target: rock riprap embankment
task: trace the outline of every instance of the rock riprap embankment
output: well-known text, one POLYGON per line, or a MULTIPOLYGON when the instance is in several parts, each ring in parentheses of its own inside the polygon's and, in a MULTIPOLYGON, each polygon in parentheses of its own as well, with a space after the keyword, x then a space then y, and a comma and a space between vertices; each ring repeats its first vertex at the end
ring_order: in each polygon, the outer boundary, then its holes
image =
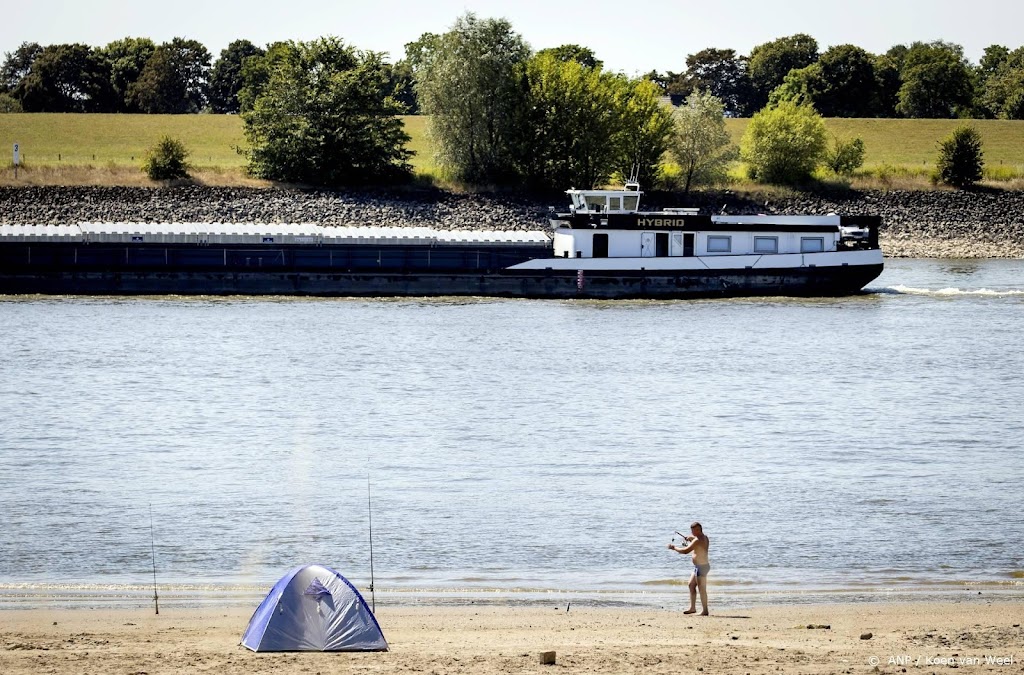
MULTIPOLYGON (((546 229, 548 205, 565 208, 565 198, 450 193, 438 190, 408 191, 343 191, 186 186, 169 188, 79 187, 0 188, 0 222, 50 224, 89 222, 215 222, 314 223, 330 226, 427 226, 445 229, 484 229, 527 230, 546 229)), ((704 213, 774 214, 874 214, 883 217, 882 244, 888 257, 1024 257, 1024 191, 935 191, 846 191, 833 194, 804 194, 790 197, 762 196, 724 191, 696 193, 685 199, 677 195, 653 193, 646 198, 645 209, 669 206, 699 206, 704 213)))

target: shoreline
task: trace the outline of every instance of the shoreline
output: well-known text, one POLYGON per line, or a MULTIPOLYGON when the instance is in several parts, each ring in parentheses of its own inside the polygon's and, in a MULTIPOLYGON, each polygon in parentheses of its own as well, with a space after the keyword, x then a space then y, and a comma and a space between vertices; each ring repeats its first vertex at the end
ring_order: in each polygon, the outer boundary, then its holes
MULTIPOLYGON (((461 194, 435 189, 343 191, 267 188, 188 186, 158 188, 120 187, 0 187, 0 224, 44 224, 89 222, 290 223, 316 223, 329 226, 424 226, 452 230, 546 230, 548 207, 564 208, 565 195, 461 194)), ((1024 191, 930 191, 870 190, 784 196, 726 191, 693 192, 690 196, 653 192, 646 195, 640 206, 651 210, 682 205, 697 207, 704 213, 757 214, 876 214, 884 218, 879 240, 887 258, 1024 258, 1024 191)))
POLYGON ((50 610, 0 611, 0 670, 10 675, 44 672, 166 673, 179 672, 257 673, 468 672, 490 675, 547 670, 538 664, 540 652, 556 651, 556 667, 591 673, 656 673, 741 672, 759 675, 787 670, 808 673, 930 672, 953 665, 975 672, 1020 672, 1024 667, 1024 634, 1020 626, 1022 602, 982 601, 840 603, 834 604, 717 609, 712 595, 711 617, 684 615, 680 610, 602 608, 554 602, 544 607, 487 606, 439 607, 398 607, 378 605, 376 615, 391 650, 377 653, 253 653, 238 644, 254 608, 162 608, 159 616, 148 610, 50 610))
MULTIPOLYGON (((1015 580, 1001 581, 990 580, 977 582, 938 581, 929 583, 850 584, 841 586, 811 585, 764 587, 739 587, 731 584, 709 585, 710 592, 721 607, 778 606, 899 601, 908 602, 938 602, 998 599, 1024 602, 1024 585, 1015 580)), ((376 594, 381 603, 396 607, 439 606, 449 607, 496 606, 537 607, 556 602, 630 609, 669 609, 687 597, 686 583, 684 578, 677 583, 655 586, 641 590, 620 588, 592 589, 466 586, 462 587, 378 587, 376 594)), ((0 583, 0 611, 18 610, 103 608, 112 610, 143 609, 152 605, 153 586, 144 584, 91 583, 73 584, 27 583, 0 583)), ((217 606, 230 607, 256 606, 274 583, 157 583, 161 606, 173 606, 183 609, 217 606)), ((357 582, 357 587, 368 600, 371 596, 369 590, 357 582)))

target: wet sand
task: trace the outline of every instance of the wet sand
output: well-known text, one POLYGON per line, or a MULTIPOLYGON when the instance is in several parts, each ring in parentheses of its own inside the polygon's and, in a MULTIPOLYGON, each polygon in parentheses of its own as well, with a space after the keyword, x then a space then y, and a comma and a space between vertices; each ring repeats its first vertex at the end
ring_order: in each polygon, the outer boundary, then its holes
POLYGON ((255 654, 237 645, 252 612, 240 608, 163 609, 158 617, 151 610, 8 610, 0 612, 0 674, 17 675, 32 673, 118 673, 142 675, 177 672, 244 673, 502 673, 571 671, 585 673, 857 673, 946 672, 952 667, 973 672, 1024 673, 1024 602, 971 600, 929 602, 762 606, 749 609, 725 609, 706 618, 665 610, 598 608, 584 606, 508 607, 378 607, 377 615, 392 650, 387 653, 305 653, 255 654), (556 651, 556 666, 539 665, 540 652, 556 651))

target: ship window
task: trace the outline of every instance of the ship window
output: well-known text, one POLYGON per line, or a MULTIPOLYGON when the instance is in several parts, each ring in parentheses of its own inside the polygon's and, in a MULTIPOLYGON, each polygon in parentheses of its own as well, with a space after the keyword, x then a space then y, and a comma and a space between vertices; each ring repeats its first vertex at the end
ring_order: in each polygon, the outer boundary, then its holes
POLYGON ((616 211, 620 210, 620 198, 616 197, 610 197, 609 200, 609 211, 616 211))
POLYGON ((754 252, 762 254, 773 254, 778 253, 778 237, 756 236, 754 238, 754 252))
POLYGON ((731 252, 731 236, 708 236, 707 241, 707 251, 710 253, 727 253, 731 252))
POLYGON ((801 253, 805 253, 824 252, 824 239, 820 237, 801 237, 801 253))
POLYGON ((624 196, 623 199, 623 209, 627 211, 633 211, 637 210, 638 206, 638 196, 624 196))
POLYGON ((599 212, 604 210, 606 203, 606 198, 603 196, 586 196, 587 210, 599 212))

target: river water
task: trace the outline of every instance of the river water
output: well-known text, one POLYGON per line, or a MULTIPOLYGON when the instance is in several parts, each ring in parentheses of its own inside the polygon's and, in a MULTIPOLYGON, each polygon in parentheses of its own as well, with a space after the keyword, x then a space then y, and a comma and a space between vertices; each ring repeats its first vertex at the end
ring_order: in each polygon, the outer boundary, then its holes
POLYGON ((676 602, 691 568, 665 545, 697 518, 711 538, 712 591, 728 602, 829 593, 986 592, 1024 595, 1024 454, 1024 261, 894 260, 864 296, 839 299, 773 299, 675 302, 576 302, 475 299, 400 300, 207 298, 0 298, 0 607, 56 598, 144 598, 156 562, 160 586, 188 601, 223 593, 257 597, 288 568, 307 561, 329 564, 365 588, 369 583, 371 512, 374 576, 378 592, 395 599, 584 597, 596 602, 676 602))

